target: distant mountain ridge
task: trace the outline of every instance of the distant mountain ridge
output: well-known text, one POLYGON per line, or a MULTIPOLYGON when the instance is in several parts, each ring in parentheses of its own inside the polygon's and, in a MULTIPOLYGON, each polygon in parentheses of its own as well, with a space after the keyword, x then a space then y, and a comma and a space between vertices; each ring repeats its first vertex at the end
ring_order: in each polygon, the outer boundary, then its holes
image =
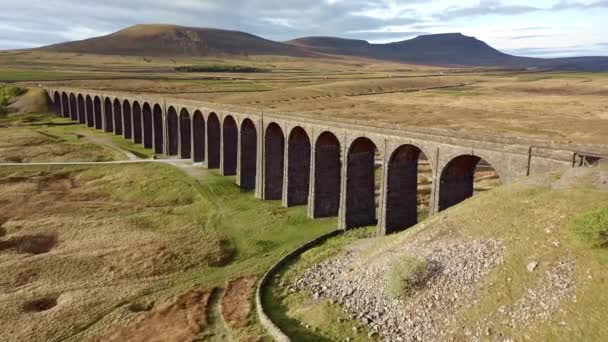
POLYGON ((582 57, 549 59, 513 56, 502 52, 475 38, 456 33, 422 35, 412 39, 384 44, 373 44, 363 40, 328 37, 305 37, 283 42, 271 41, 245 32, 206 28, 196 28, 171 25, 137 25, 108 35, 89 39, 52 45, 41 48, 52 51, 103 54, 149 56, 211 56, 234 55, 270 55, 304 57, 318 57, 326 55, 350 56, 407 63, 442 66, 470 66, 520 68, 536 67, 546 69, 581 71, 608 71, 608 57, 582 57))

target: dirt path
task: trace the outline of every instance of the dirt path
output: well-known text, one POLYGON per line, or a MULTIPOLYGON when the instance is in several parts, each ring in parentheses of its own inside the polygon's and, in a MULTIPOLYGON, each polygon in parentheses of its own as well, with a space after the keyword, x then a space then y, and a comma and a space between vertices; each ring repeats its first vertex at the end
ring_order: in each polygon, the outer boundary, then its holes
POLYGON ((141 159, 129 151, 125 150, 121 148, 112 141, 111 137, 107 136, 96 136, 88 135, 87 136, 85 132, 85 139, 90 142, 99 145, 118 151, 122 153, 130 160, 136 160, 141 159))
POLYGON ((220 303, 224 290, 223 288, 216 288, 212 294, 207 307, 207 326, 202 337, 204 341, 209 341, 218 342, 232 340, 221 315, 220 308, 220 303))

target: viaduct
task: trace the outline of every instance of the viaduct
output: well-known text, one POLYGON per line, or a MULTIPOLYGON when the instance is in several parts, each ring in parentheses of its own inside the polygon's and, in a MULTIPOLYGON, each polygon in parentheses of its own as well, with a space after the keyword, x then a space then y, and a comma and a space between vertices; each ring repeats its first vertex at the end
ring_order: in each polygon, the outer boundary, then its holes
POLYGON ((338 216, 338 227, 344 229, 377 224, 380 233, 386 234, 405 229, 417 223, 417 179, 419 158, 426 158, 432 170, 430 214, 435 214, 472 196, 474 170, 482 159, 494 168, 503 183, 519 177, 577 166, 598 159, 596 155, 555 147, 542 147, 538 142, 496 137, 480 139, 476 137, 419 130, 397 130, 290 115, 226 110, 222 106, 186 100, 136 94, 77 89, 47 87, 46 91, 56 113, 90 127, 120 135, 160 154, 192 160, 210 169, 219 169, 222 175, 236 175, 236 184, 242 188, 254 190, 257 198, 265 200, 281 200, 284 206, 307 205, 310 218, 338 216), (382 164, 381 185, 378 206, 376 202, 376 167, 382 164), (376 156, 381 156, 382 162, 376 161, 376 156))

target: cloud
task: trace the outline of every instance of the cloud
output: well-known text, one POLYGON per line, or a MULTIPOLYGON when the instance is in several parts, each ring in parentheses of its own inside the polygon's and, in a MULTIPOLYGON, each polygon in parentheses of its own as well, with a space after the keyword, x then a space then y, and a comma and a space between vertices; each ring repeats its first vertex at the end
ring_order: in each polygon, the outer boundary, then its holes
MULTIPOLYGON (((564 27, 574 22, 545 19, 552 13, 583 12, 577 19, 583 23, 595 23, 597 36, 592 39, 602 41, 608 30, 602 27, 602 14, 607 14, 608 0, 584 1, 543 0, 539 2, 517 0, 434 0, 430 1, 416 0, 178 0, 171 1, 159 0, 55 0, 51 1, 14 1, 3 4, 0 14, 0 49, 33 47, 107 34, 132 25, 144 23, 162 23, 201 27, 210 27, 244 31, 270 39, 280 41, 306 36, 335 36, 381 42, 400 40, 427 33, 462 32, 482 37, 491 44, 497 43, 511 47, 518 45, 507 42, 527 42, 536 34, 537 38, 559 25, 564 27), (487 15, 497 15, 489 27, 480 27, 488 24, 479 20, 487 15), (494 27, 508 27, 507 33, 490 33, 494 27), (509 18, 522 15, 521 23, 509 18), (586 17, 595 17, 595 22, 590 21, 586 17), (518 27, 526 30, 516 32, 518 27), (510 40, 507 36, 517 36, 510 40)), ((559 37, 543 36, 547 43, 554 43, 559 37)), ((571 32, 579 32, 578 28, 573 27, 571 32)))

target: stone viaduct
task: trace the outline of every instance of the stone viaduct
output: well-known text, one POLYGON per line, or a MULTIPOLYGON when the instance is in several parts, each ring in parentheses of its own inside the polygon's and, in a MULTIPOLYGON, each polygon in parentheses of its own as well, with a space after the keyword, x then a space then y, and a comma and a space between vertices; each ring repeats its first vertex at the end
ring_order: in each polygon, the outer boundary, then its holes
POLYGON ((379 231, 384 234, 402 230, 417 223, 417 179, 419 159, 425 158, 432 170, 430 211, 432 215, 472 196, 474 170, 481 159, 493 167, 503 182, 508 182, 518 177, 571 167, 590 157, 580 152, 552 147, 541 147, 533 142, 506 138, 483 138, 421 130, 397 130, 344 122, 335 122, 300 116, 227 109, 223 106, 192 101, 137 94, 51 87, 46 89, 55 112, 87 126, 120 135, 158 153, 192 160, 210 169, 219 169, 222 175, 236 175, 236 184, 242 188, 254 190, 257 198, 265 200, 281 200, 284 206, 307 205, 310 218, 338 216, 338 227, 344 229, 377 224, 379 231), (380 178, 379 203, 376 203, 376 185, 380 178), (374 171, 379 165, 382 171, 381 176, 374 171))

